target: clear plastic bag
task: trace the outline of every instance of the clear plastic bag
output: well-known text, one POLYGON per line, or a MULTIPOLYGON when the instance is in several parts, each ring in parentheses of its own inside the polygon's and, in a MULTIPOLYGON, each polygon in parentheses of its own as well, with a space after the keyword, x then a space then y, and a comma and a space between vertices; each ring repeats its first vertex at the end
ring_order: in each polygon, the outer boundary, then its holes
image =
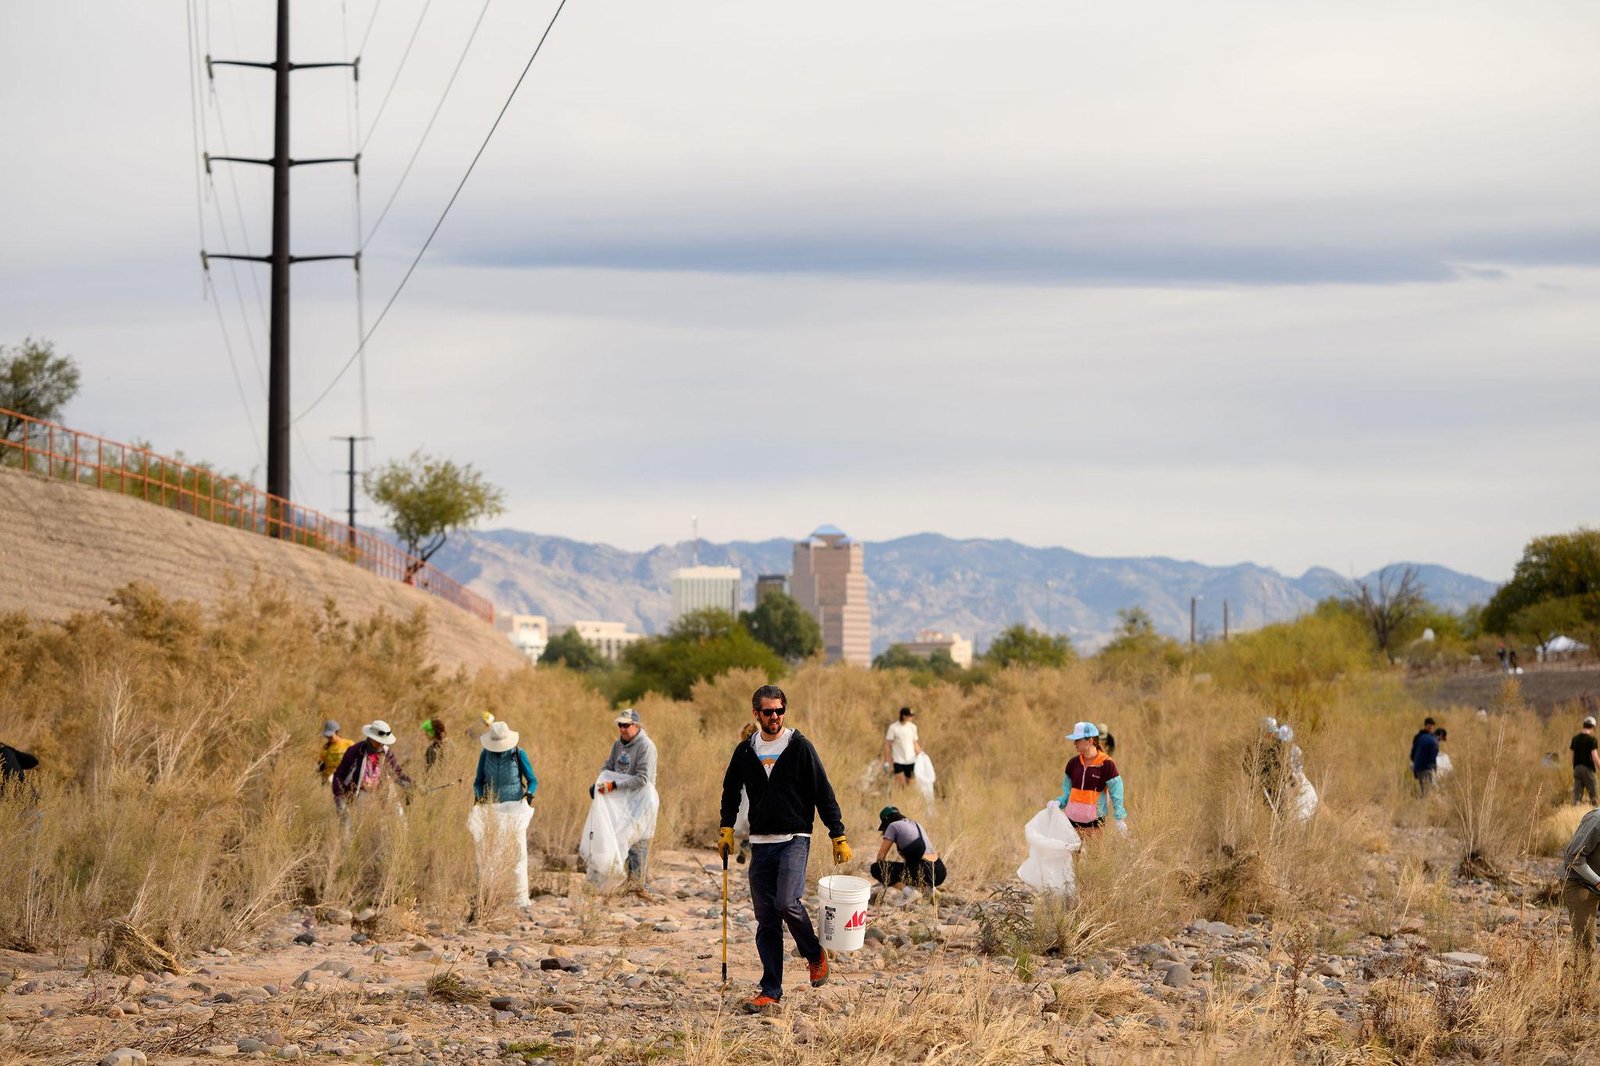
POLYGON ((936 775, 933 762, 926 752, 920 752, 914 762, 914 773, 913 780, 926 802, 932 805, 935 795, 936 775))
MULTIPOLYGON (((638 789, 618 789, 605 793, 596 792, 584 828, 578 851, 586 864, 588 881, 603 889, 614 888, 624 880, 627 853, 637 842, 653 837, 659 808, 659 796, 654 786, 648 784, 638 789)), ((602 770, 595 784, 625 780, 628 776, 602 770)))
POLYGON ((1075 875, 1072 854, 1081 848, 1081 838, 1064 813, 1053 803, 1049 803, 1024 826, 1024 833, 1029 849, 1029 857, 1017 871, 1017 876, 1036 891, 1063 891, 1069 893, 1075 892, 1075 875))
POLYGON ((468 816, 467 826, 474 840, 480 882, 487 887, 489 894, 493 895, 504 877, 509 877, 512 902, 521 908, 529 905, 528 854, 527 831, 535 811, 523 799, 493 804, 475 804, 468 816))

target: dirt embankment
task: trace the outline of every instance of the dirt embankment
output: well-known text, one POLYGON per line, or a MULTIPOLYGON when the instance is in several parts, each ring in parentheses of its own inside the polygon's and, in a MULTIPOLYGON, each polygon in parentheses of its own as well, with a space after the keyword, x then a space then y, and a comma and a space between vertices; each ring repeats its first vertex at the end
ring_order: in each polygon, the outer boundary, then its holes
MULTIPOLYGON (((1548 715, 1566 705, 1592 708, 1600 700, 1600 670, 1550 665, 1528 670, 1516 678, 1522 699, 1542 714, 1548 715)), ((1420 700, 1435 708, 1493 706, 1508 677, 1496 671, 1477 674, 1447 675, 1414 679, 1408 683, 1420 700)))
POLYGON ((314 605, 331 596, 346 617, 361 620, 381 610, 406 618, 420 606, 428 612, 430 653, 441 667, 516 669, 525 661, 493 627, 453 605, 414 588, 376 576, 317 551, 219 525, 115 493, 0 469, 0 611, 24 610, 40 618, 60 620, 75 612, 103 609, 112 591, 134 580, 148 581, 165 595, 214 606, 231 583, 246 587, 258 573, 284 582, 293 594, 314 605))

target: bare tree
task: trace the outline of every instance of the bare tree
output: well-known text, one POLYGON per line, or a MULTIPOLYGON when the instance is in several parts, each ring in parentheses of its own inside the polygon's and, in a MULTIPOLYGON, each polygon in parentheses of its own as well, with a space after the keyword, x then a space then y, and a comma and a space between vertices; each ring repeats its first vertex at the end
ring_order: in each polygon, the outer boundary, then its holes
POLYGON ((1391 644, 1404 625, 1425 607, 1426 602, 1416 566, 1407 564, 1399 567, 1389 566, 1380 570, 1368 580, 1348 581, 1343 599, 1368 623, 1379 649, 1387 658, 1391 652, 1391 644))

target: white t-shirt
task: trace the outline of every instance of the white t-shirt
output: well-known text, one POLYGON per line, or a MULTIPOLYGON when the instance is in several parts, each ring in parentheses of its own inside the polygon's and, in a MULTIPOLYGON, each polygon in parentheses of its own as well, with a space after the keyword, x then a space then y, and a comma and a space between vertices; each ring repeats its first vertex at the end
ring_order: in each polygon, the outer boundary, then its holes
MULTIPOLYGON (((769 778, 776 762, 786 749, 794 732, 792 728, 784 728, 776 740, 768 742, 764 740, 760 732, 753 734, 750 741, 753 750, 769 778)), ((797 836, 811 836, 807 833, 765 834, 752 833, 749 837, 750 844, 769 844, 784 843, 793 839, 797 836)))
POLYGON ((892 762, 903 765, 912 764, 916 761, 918 736, 916 724, 909 721, 896 721, 887 728, 885 739, 891 743, 892 762))

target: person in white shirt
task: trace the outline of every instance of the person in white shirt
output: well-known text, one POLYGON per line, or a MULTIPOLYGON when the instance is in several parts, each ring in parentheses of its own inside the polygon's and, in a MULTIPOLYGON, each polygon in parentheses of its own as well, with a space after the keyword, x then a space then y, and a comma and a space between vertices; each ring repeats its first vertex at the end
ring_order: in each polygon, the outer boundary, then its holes
POLYGON ((882 753, 884 771, 892 773, 901 788, 910 783, 914 777, 916 759, 922 752, 916 725, 912 720, 914 713, 910 707, 901 707, 898 720, 889 726, 886 733, 882 753))

